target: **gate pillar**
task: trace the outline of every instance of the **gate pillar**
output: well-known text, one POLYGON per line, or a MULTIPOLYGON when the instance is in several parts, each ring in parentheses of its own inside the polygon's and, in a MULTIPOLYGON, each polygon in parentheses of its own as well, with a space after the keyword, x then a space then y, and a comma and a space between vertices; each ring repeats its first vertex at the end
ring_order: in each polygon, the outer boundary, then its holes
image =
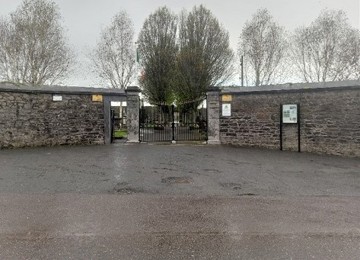
POLYGON ((216 87, 212 87, 208 89, 207 96, 207 111, 208 139, 207 143, 210 144, 220 144, 220 89, 216 87))
POLYGON ((139 95, 141 91, 139 87, 129 87, 126 89, 127 99, 127 125, 128 137, 127 135, 128 142, 136 143, 139 142, 139 130, 140 118, 139 114, 140 106, 140 99, 139 95))

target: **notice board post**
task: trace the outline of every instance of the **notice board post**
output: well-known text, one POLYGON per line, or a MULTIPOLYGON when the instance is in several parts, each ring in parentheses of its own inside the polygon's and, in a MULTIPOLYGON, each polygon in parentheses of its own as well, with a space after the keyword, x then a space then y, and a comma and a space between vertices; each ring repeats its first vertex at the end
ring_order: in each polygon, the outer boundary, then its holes
POLYGON ((301 131, 300 118, 300 104, 281 104, 280 109, 280 150, 283 150, 283 125, 286 124, 297 124, 298 140, 298 152, 301 152, 301 134, 300 129, 301 131))

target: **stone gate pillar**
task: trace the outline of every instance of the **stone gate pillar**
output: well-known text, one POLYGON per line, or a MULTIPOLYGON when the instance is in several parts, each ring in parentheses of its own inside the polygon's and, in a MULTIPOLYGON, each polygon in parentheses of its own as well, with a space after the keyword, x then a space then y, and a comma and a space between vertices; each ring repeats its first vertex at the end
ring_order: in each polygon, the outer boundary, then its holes
POLYGON ((207 132, 208 130, 208 139, 207 143, 210 144, 220 144, 220 89, 216 87, 212 87, 208 89, 207 96, 207 118, 208 122, 207 123, 208 127, 207 132))
POLYGON ((139 95, 141 91, 139 87, 129 87, 126 89, 127 99, 127 122, 128 142, 136 143, 139 142, 139 129, 140 119, 139 115, 140 105, 140 99, 139 95))

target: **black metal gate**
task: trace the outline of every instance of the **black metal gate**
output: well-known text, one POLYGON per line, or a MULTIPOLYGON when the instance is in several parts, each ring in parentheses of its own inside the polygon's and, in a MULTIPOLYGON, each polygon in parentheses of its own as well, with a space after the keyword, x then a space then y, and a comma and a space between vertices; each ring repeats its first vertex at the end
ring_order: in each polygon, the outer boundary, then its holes
POLYGON ((156 142, 179 141, 207 141, 207 113, 206 108, 200 107, 197 106, 199 102, 192 104, 188 104, 181 106, 166 106, 162 105, 156 106, 142 106, 140 110, 140 142, 156 142))

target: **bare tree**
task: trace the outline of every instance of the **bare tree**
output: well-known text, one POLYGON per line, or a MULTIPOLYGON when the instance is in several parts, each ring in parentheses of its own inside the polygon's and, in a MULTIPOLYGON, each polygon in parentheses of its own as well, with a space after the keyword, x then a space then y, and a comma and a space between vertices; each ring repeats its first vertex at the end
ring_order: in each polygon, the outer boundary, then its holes
POLYGON ((177 77, 175 87, 176 97, 178 102, 186 102, 200 98, 205 95, 209 86, 221 85, 232 76, 234 71, 233 66, 233 52, 229 46, 229 34, 219 22, 215 16, 207 9, 201 5, 198 7, 194 7, 190 13, 183 11, 180 17, 179 42, 180 51, 177 60, 177 77))
POLYGON ((25 83, 35 85, 52 84, 65 78, 68 72, 73 59, 72 53, 67 44, 60 22, 61 17, 58 8, 54 2, 45 0, 24 0, 19 8, 9 16, 11 18, 3 18, 0 22, 0 79, 20 84, 25 83))
POLYGON ((352 79, 359 79, 360 73, 360 37, 359 30, 351 28, 343 11, 333 11, 325 10, 320 15, 310 26, 297 29, 293 38, 292 45, 292 54, 294 63, 302 79, 307 82, 315 82, 334 81, 352 79))
POLYGON ((101 36, 101 40, 98 42, 97 47, 94 51, 92 58, 95 71, 99 76, 102 79, 110 84, 114 88, 125 89, 132 81, 136 72, 134 36, 134 27, 130 18, 126 12, 122 11, 117 14, 113 19, 111 25, 103 30, 101 36))
POLYGON ((175 68, 175 64, 178 47, 176 42, 177 28, 177 17, 166 7, 162 7, 149 16, 146 20, 139 35, 138 44, 141 57, 141 62, 143 69, 143 75, 140 80, 140 84, 143 89, 144 94, 150 103, 155 104, 171 104, 173 100, 172 81, 175 68))
POLYGON ((249 84, 257 86, 275 83, 281 80, 282 69, 280 69, 286 55, 287 43, 284 28, 278 25, 270 14, 267 9, 259 9, 253 16, 251 20, 245 24, 240 37, 238 52, 240 56, 244 56, 244 63, 243 65, 246 71, 246 80, 249 84))

